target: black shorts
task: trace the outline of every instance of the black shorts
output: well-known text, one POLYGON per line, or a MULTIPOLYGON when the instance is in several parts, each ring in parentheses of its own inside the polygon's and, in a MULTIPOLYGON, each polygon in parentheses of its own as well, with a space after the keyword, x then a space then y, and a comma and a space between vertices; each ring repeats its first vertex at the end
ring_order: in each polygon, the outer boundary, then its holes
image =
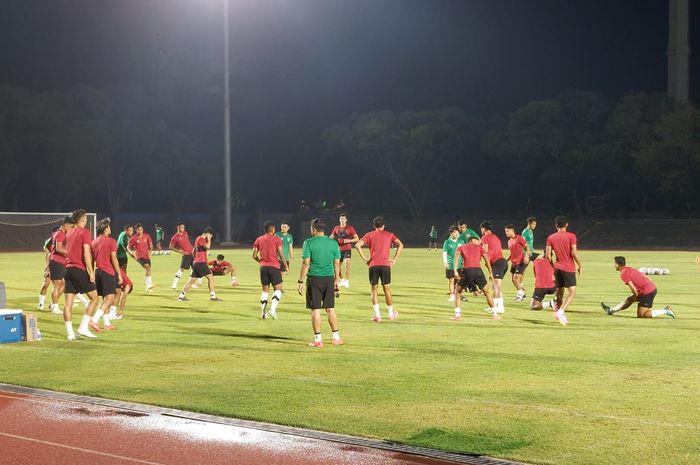
POLYGON ((56 262, 52 260, 49 263, 48 269, 49 271, 49 276, 51 280, 61 280, 65 278, 66 273, 66 269, 65 265, 56 262))
POLYGON ((487 280, 481 268, 465 268, 460 271, 460 275, 458 285, 460 288, 468 290, 470 292, 474 292, 482 289, 487 285, 487 280))
POLYGON ((648 308, 652 308, 655 297, 657 293, 657 292, 656 288, 655 290, 645 295, 639 295, 638 302, 637 302, 639 307, 648 308))
POLYGON ((369 280, 371 285, 377 285, 381 279, 382 285, 387 285, 391 284, 391 267, 387 266, 370 266, 369 269, 369 280))
POLYGON ((446 269, 445 272, 445 277, 448 279, 452 279, 456 277, 455 270, 446 269))
POLYGON ((146 265, 151 265, 151 260, 148 258, 139 258, 141 259, 137 259, 137 261, 141 266, 145 268, 146 265))
POLYGON ((215 276, 223 276, 228 274, 228 273, 221 271, 213 271, 212 269, 212 274, 215 276))
POLYGON ((98 269, 95 273, 96 283, 95 283, 98 295, 98 296, 103 297, 116 294, 117 282, 117 277, 106 272, 98 269))
POLYGON ((340 261, 342 262, 347 259, 351 259, 352 251, 352 249, 348 250, 341 250, 340 253, 340 261))
POLYGON ((186 269, 190 269, 193 263, 194 259, 193 255, 191 254, 184 254, 181 259, 180 268, 181 269, 185 270, 186 269))
POLYGON ((494 279, 503 279, 508 269, 508 264, 505 258, 501 258, 492 263, 491 265, 494 279))
POLYGON ((193 263, 192 268, 191 274, 190 276, 194 278, 202 278, 208 275, 212 274, 211 270, 205 262, 199 263, 193 263))
POLYGON ((526 263, 522 262, 519 264, 512 264, 510 270, 511 274, 523 274, 528 265, 526 263))
POLYGON ((535 288, 533 293, 532 298, 533 299, 537 301, 542 302, 545 296, 547 295, 551 295, 556 293, 556 288, 535 288))
POLYGON ((260 281, 263 286, 267 286, 271 284, 275 286, 281 285, 283 281, 280 269, 275 267, 269 266, 260 266, 260 281))
POLYGON ((128 257, 117 257, 118 263, 120 268, 126 269, 127 263, 128 265, 128 257))
POLYGON ((555 268, 554 272, 555 284, 557 288, 566 288, 575 287, 577 284, 576 276, 576 272, 569 272, 558 269, 555 268))
POLYGON ((66 268, 65 281, 65 294, 76 294, 80 293, 85 294, 96 290, 95 283, 90 282, 87 271, 79 268, 66 268))
POLYGON ((538 256, 539 258, 539 254, 537 253, 532 253, 529 258, 530 260, 530 262, 533 262, 538 256))
POLYGON ((334 277, 326 276, 308 276, 306 284, 306 308, 311 309, 325 309, 334 308, 335 290, 335 282, 334 277))

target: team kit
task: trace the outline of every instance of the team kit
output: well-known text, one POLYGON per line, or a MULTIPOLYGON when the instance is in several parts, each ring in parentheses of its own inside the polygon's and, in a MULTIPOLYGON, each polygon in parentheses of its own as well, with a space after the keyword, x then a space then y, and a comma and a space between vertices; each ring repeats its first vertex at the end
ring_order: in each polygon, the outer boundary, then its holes
MULTIPOLYGON (((563 215, 554 220, 555 231, 547 237, 545 250, 535 253, 534 235, 538 220, 531 216, 520 235, 513 224, 506 225, 503 230, 507 243, 508 257, 504 256, 501 239, 489 221, 479 224, 480 235, 461 220, 449 227, 449 236, 443 243, 442 256, 450 301, 454 306, 453 322, 462 320, 461 302, 466 301, 466 294, 484 298, 487 305, 485 311, 495 320, 501 320, 505 312, 503 281, 509 271, 515 291, 515 302, 523 302, 527 297, 522 278, 531 264, 536 285, 530 297, 530 310, 550 309, 555 319, 563 326, 569 325, 565 310, 573 303, 582 266, 578 253, 576 235, 568 230, 569 222, 563 215)), ((95 338, 97 333, 114 329, 112 321, 123 318, 128 296, 135 287, 127 273, 130 258, 143 268, 146 293, 154 292, 151 257, 154 250, 161 251, 163 230, 156 225, 156 244, 141 224, 126 225, 116 239, 112 237, 111 222, 108 217, 97 222, 95 239, 86 228, 88 216, 84 210, 76 210, 56 227, 44 244, 46 263, 38 308, 44 309, 49 286, 52 286, 50 312, 64 316, 67 339, 71 341, 80 337, 95 338), (73 329, 72 317, 73 305, 76 298, 84 304, 85 311, 77 331, 73 329), (59 297, 64 294, 64 308, 59 308, 59 297)), ((381 322, 379 285, 384 296, 387 321, 398 319, 391 290, 392 271, 404 247, 400 239, 387 230, 382 216, 373 220, 373 230, 360 237, 355 228, 349 224, 347 214, 341 213, 336 226, 330 231, 323 219, 317 218, 310 222, 310 237, 303 242, 297 290, 303 296, 310 311, 314 337, 308 346, 322 349, 321 310, 325 311, 331 331, 333 345, 343 345, 334 302, 341 288, 350 288, 351 257, 354 250, 367 266, 371 291, 372 321, 381 322)), ((214 230, 208 226, 192 242, 184 223, 178 223, 167 249, 182 256, 174 276, 170 289, 178 289, 183 274, 189 271, 189 278, 176 298, 188 302, 188 292, 200 286, 206 278, 210 301, 220 301, 215 289, 214 276, 227 276, 232 287, 238 286, 236 268, 221 255, 209 261, 214 230)), ((273 221, 263 223, 263 233, 253 244, 252 258, 259 264, 261 318, 274 320, 283 295, 283 276, 290 272, 290 261, 294 259, 293 237, 288 224, 282 224, 278 232, 273 221)), ((637 318, 676 317, 670 306, 654 309, 657 287, 645 274, 627 265, 625 257, 615 256, 613 265, 631 293, 624 301, 612 306, 600 303, 604 312, 610 316, 637 304, 637 318)), ((436 249, 436 229, 433 225, 429 234, 429 249, 436 249)))

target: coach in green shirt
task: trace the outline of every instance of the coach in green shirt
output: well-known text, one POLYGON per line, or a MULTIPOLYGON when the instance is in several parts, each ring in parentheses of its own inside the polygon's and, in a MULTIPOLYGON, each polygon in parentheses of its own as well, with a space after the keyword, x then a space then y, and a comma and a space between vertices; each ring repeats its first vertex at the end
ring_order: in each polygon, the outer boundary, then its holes
POLYGON ((523 230, 521 235, 525 240, 531 253, 530 258, 530 262, 537 258, 539 254, 534 252, 534 231, 537 225, 537 219, 531 216, 527 218, 527 227, 523 230))
POLYGON ((310 347, 323 348, 320 309, 325 309, 332 332, 334 346, 344 344, 339 334, 338 320, 335 311, 334 299, 338 288, 340 265, 340 251, 337 241, 331 239, 325 235, 326 224, 322 219, 316 218, 311 223, 311 229, 312 237, 304 241, 302 251, 302 264, 298 284, 298 293, 303 296, 304 288, 304 282, 306 278, 306 307, 312 311, 312 325, 314 333, 314 341, 310 343, 310 347))

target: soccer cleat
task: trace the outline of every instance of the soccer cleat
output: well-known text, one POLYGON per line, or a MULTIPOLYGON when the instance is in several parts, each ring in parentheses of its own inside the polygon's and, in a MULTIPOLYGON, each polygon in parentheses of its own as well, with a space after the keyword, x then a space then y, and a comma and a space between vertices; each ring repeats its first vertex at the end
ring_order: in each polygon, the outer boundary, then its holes
POLYGON ((191 288, 195 289, 199 288, 199 284, 195 282, 191 287, 191 288))
POLYGON ((98 324, 93 322, 94 321, 90 321, 88 325, 90 329, 91 329, 96 332, 101 332, 101 329, 100 329, 98 324))
POLYGON ((666 313, 667 316, 669 316, 674 319, 676 318, 675 314, 672 310, 671 306, 666 306, 664 309, 666 313))
POLYGON ((153 293, 155 289, 155 286, 151 286, 146 289, 146 293, 153 293))
POLYGON ((173 285, 172 287, 171 285, 171 289, 176 290, 178 288, 177 285, 173 285))
POLYGON ((567 326, 568 324, 568 320, 565 314, 563 312, 560 316, 558 310, 554 315, 555 319, 557 319, 562 326, 567 326))
POLYGON ((333 339, 332 343, 334 346, 343 345, 344 343, 345 342, 341 339, 333 339))
POLYGON ((109 324, 111 325, 104 325, 103 330, 106 331, 115 329, 113 325, 109 324))
POLYGON ((451 293, 447 300, 449 302, 454 302, 455 300, 455 296, 452 294, 451 293))
POLYGON ((63 315, 63 311, 59 309, 55 308, 54 307, 51 311, 52 314, 63 315))
POLYGON ((185 296, 180 295, 178 298, 179 301, 189 301, 189 299, 185 296))
POLYGON ((261 317, 262 319, 266 319, 267 317, 267 313, 264 311, 263 310, 261 317))
POLYGON ((74 341, 78 339, 78 338, 75 333, 72 333, 67 335, 67 341, 74 341))
POLYGON ((122 314, 118 314, 114 316, 109 315, 110 320, 120 320, 125 316, 122 314))
POLYGON ((492 315, 492 319, 495 321, 501 321, 502 319, 500 315, 496 312, 493 312, 492 315))
POLYGON ((450 320, 455 321, 461 321, 461 315, 455 315, 451 317, 450 316, 450 320))
POLYGON ((461 295, 460 300, 463 302, 467 302, 468 300, 466 296, 465 295, 461 295))
POLYGON ((523 301, 525 297, 523 296, 516 296, 514 300, 516 302, 521 302, 523 301))
POLYGON ((94 334, 88 329, 81 329, 79 328, 77 332, 78 334, 87 338, 96 338, 98 337, 94 334))
POLYGON ((398 318, 398 311, 394 311, 389 315, 388 319, 391 321, 392 321, 398 318))
POLYGON ((370 319, 373 321, 377 322, 381 322, 381 317, 379 316, 374 316, 370 319))
POLYGON ((43 310, 44 308, 44 304, 38 304, 37 307, 38 310, 43 310))
POLYGON ((274 320, 277 320, 278 318, 276 311, 270 311, 269 314, 270 318, 274 320))
POLYGON ((210 297, 210 301, 222 301, 222 299, 218 297, 210 297))
POLYGON ((607 315, 611 315, 614 313, 611 311, 611 307, 607 306, 605 303, 601 302, 601 304, 600 304, 602 308, 607 315))
POLYGON ((309 347, 316 348, 323 348, 323 342, 314 342, 316 341, 309 343, 309 347))

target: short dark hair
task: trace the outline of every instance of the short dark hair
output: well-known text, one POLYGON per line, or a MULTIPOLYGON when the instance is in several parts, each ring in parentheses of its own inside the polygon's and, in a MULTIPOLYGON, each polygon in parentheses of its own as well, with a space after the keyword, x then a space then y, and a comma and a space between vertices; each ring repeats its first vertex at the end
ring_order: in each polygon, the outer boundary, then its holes
POLYGON ((62 224, 75 224, 75 222, 72 216, 67 216, 63 218, 62 224))
POLYGON ((555 226, 559 228, 563 228, 567 225, 569 221, 567 216, 563 215, 560 215, 555 218, 555 226))
POLYGON ((339 216, 340 217, 345 217, 347 220, 348 216, 346 212, 341 212, 339 216))
POLYGON ((464 220, 460 219, 457 222, 457 226, 465 225, 466 227, 467 223, 464 220))
POLYGON ((484 221, 480 224, 480 228, 490 231, 492 230, 492 224, 488 221, 484 221))
POLYGON ((223 256, 225 255, 220 254, 216 256, 217 260, 222 261, 223 261, 225 257, 223 256))
POLYGON ((459 228, 456 227, 458 226, 453 225, 452 224, 449 228, 449 232, 450 234, 459 228))
POLYGON ((470 242, 472 240, 479 240, 481 239, 477 236, 471 235, 469 238, 470 242))
POLYGON ((275 227, 275 223, 271 221, 267 220, 269 221, 265 221, 263 225, 264 230, 266 233, 270 231, 275 227))
POLYGON ((373 219, 373 224, 375 228, 380 228, 385 225, 384 219, 382 216, 378 216, 373 219))
POLYGON ((98 235, 100 235, 104 233, 105 229, 111 225, 111 218, 110 220, 109 216, 98 221, 97 225, 96 226, 96 231, 98 235))
POLYGON ((324 231, 325 231, 326 225, 324 219, 320 218, 314 218, 311 222, 311 226, 314 230, 319 232, 324 231))
POLYGON ((509 224, 505 226, 504 229, 508 229, 515 230, 515 226, 513 224, 509 224))
POLYGON ((73 211, 71 216, 74 224, 77 224, 79 220, 83 218, 86 215, 86 211, 82 209, 78 209, 78 210, 73 211))
POLYGON ((176 226, 181 226, 179 225, 185 226, 185 223, 181 221, 180 221, 176 223, 176 226))
POLYGON ((136 223, 134 226, 135 229, 142 228, 143 228, 143 224, 141 223, 136 223))
POLYGON ((614 259, 615 263, 621 266, 626 266, 626 258, 623 256, 615 256, 614 259))
POLYGON ((532 223, 537 221, 537 218, 533 216, 531 216, 526 219, 528 225, 532 223))
POLYGON ((155 229, 156 228, 160 227, 159 224, 154 224, 155 229))
POLYGON ((51 228, 51 232, 52 234, 56 232, 60 227, 56 225, 51 228))
POLYGON ((213 228, 208 226, 209 227, 204 228, 203 233, 204 234, 214 234, 214 230, 213 228))
POLYGON ((130 228, 133 228, 133 225, 129 224, 128 224, 124 226, 123 230, 126 230, 130 228))

